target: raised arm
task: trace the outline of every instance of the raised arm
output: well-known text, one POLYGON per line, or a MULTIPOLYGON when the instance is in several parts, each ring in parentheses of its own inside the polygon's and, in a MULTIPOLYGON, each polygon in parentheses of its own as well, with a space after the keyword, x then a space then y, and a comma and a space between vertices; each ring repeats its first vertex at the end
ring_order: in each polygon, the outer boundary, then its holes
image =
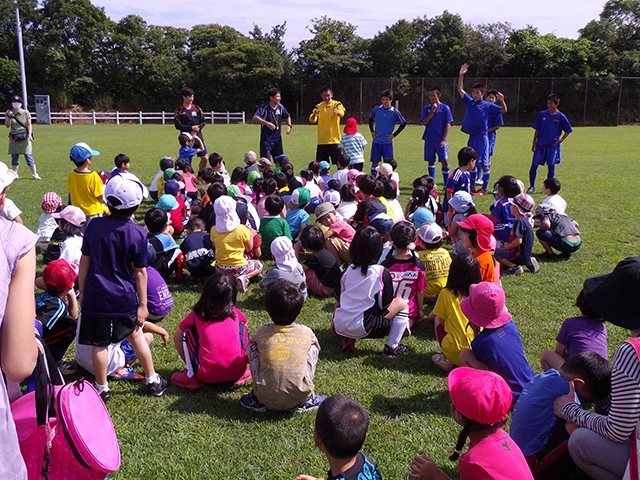
POLYGON ((459 73, 458 81, 457 90, 461 98, 463 98, 466 94, 465 90, 464 89, 464 76, 468 71, 468 64, 464 63, 461 67, 459 73))

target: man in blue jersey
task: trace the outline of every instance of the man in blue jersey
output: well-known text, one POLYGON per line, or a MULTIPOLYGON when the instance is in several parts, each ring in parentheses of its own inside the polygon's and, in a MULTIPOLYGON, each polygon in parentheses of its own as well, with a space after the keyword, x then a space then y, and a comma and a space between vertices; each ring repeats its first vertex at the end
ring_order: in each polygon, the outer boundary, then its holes
POLYGON ((528 194, 535 193, 535 184, 538 166, 546 163, 548 167, 548 174, 547 178, 555 178, 555 165, 561 163, 561 149, 560 145, 568 136, 573 130, 568 119, 563 113, 558 110, 560 99, 557 95, 552 93, 547 98, 547 105, 548 109, 540 112, 533 125, 535 131, 533 141, 532 150, 533 154, 532 163, 529 174, 530 180, 530 186, 527 191, 528 194), (564 132, 561 139, 559 136, 564 132))
POLYGON ((425 126, 425 130, 422 137, 425 142, 424 149, 424 160, 428 162, 428 174, 435 179, 436 175, 436 153, 441 164, 442 170, 443 184, 446 186, 450 173, 448 161, 448 143, 447 139, 453 121, 453 117, 449 106, 440 102, 441 92, 440 88, 436 87, 432 87, 429 91, 429 100, 431 104, 427 105, 423 108, 420 120, 421 124, 425 126))
POLYGON ((469 134, 468 146, 473 148, 477 153, 477 164, 476 171, 471 173, 471 184, 474 185, 478 169, 481 165, 483 182, 482 188, 476 191, 473 195, 481 195, 486 194, 490 178, 489 140, 488 135, 490 117, 499 113, 507 113, 507 106, 503 94, 498 91, 496 96, 501 106, 487 102, 483 98, 485 91, 484 85, 480 83, 473 84, 471 97, 464 91, 464 76, 468 71, 468 64, 463 64, 460 69, 457 90, 467 107, 462 126, 462 132, 469 134))
POLYGON ((260 134, 260 157, 269 159, 274 158, 284 154, 281 134, 283 118, 287 121, 286 134, 290 134, 292 127, 290 114, 285 107, 281 105, 281 94, 280 90, 276 88, 272 88, 268 92, 269 101, 262 104, 256 111, 253 117, 253 121, 261 125, 260 134))
POLYGON ((369 125, 373 141, 371 153, 371 171, 372 176, 376 177, 378 163, 388 158, 394 158, 393 147, 392 140, 406 127, 406 121, 399 111, 392 106, 393 95, 390 90, 385 90, 382 94, 382 104, 374 108, 371 112, 369 118, 369 125), (394 132, 395 124, 398 124, 398 128, 394 132))

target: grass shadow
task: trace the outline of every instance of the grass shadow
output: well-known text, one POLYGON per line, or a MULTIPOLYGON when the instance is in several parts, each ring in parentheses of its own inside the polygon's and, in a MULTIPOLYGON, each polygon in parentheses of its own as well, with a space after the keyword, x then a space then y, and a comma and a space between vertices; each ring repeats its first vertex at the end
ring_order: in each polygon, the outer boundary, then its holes
POLYGON ((388 417, 394 419, 406 414, 421 414, 425 413, 441 415, 445 417, 450 417, 450 397, 446 390, 432 391, 434 392, 421 393, 407 397, 389 397, 382 395, 374 395, 369 408, 375 412, 388 417))

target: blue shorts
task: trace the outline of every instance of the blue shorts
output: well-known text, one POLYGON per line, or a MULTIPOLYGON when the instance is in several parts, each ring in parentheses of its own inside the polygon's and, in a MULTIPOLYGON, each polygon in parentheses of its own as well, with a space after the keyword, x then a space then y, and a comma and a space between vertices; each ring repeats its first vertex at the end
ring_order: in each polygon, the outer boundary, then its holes
POLYGON ((477 157, 476 166, 490 166, 489 147, 489 141, 487 135, 470 135, 468 141, 468 146, 473 148, 477 152, 477 157))
POLYGON ((532 161, 532 165, 553 165, 561 163, 561 150, 560 145, 555 146, 549 145, 550 146, 542 147, 538 146, 536 152, 534 152, 532 161))
POLYGON ((448 143, 445 143, 444 148, 440 148, 440 144, 436 143, 426 142, 425 140, 424 147, 424 160, 430 163, 434 163, 436 160, 436 154, 437 154, 439 162, 448 162, 448 143))
POLYGON ((372 142, 370 161, 374 163, 384 162, 385 159, 390 158, 394 158, 393 145, 392 143, 381 144, 374 142, 372 142))

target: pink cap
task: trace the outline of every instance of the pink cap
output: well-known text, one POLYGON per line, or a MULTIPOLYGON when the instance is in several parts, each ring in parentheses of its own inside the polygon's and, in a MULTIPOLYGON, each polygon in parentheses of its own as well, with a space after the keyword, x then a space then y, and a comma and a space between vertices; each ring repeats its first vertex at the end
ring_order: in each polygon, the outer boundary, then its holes
POLYGON ((42 195, 41 206, 43 211, 50 214, 56 211, 59 206, 61 205, 62 201, 61 196, 54 192, 49 192, 42 195))
POLYGON ((494 231, 494 224, 486 216, 479 214, 472 214, 463 221, 458 223, 458 226, 470 230, 474 230, 478 232, 477 239, 477 243, 479 248, 484 251, 491 251, 491 237, 494 231))
POLYGON ((56 219, 63 219, 72 224, 79 227, 86 221, 86 216, 83 211, 79 208, 71 205, 67 205, 63 210, 58 213, 51 213, 52 217, 56 219))
POLYGON ((500 286, 490 282, 482 282, 470 286, 470 295, 461 301, 460 307, 463 313, 471 323, 483 328, 498 328, 509 322, 512 318, 505 305, 505 296, 504 291, 500 286))
POLYGON ((484 425, 493 425, 502 421, 506 418, 512 403, 512 392, 505 380, 497 374, 489 371, 475 369, 467 367, 460 367, 453 370, 448 377, 448 387, 455 409, 465 417, 484 425))

